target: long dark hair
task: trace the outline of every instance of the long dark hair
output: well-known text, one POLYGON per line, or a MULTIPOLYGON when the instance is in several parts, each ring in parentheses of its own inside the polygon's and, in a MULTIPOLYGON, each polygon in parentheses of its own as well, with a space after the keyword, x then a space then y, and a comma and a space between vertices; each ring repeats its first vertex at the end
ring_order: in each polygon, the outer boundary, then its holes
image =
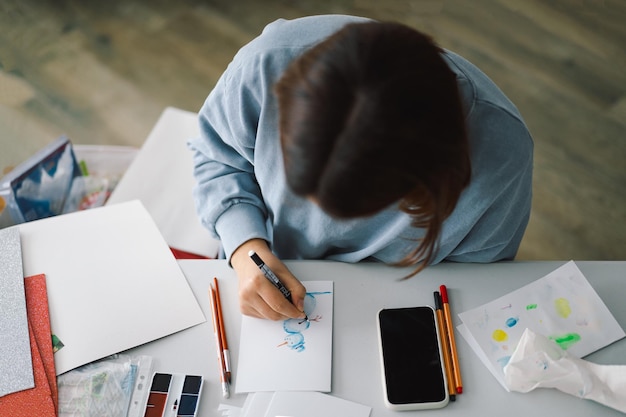
POLYGON ((416 248, 397 265, 418 265, 410 276, 419 272, 434 259, 443 222, 451 213, 470 178, 470 164, 468 144, 455 74, 451 71, 442 57, 443 51, 427 36, 407 26, 395 23, 369 22, 350 24, 309 50, 292 62, 275 87, 279 105, 279 125, 288 185, 295 193, 313 199, 327 214, 340 218, 352 218, 371 215, 399 202, 399 209, 411 215, 413 227, 424 228, 425 233, 416 248))

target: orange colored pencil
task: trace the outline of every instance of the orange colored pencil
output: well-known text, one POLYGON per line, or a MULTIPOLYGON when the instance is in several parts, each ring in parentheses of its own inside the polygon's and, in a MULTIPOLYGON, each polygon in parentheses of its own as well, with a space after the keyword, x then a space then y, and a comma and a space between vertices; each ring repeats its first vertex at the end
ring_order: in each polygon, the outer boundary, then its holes
POLYGON ((449 304, 447 289, 445 285, 441 285, 440 290, 443 303, 443 309, 448 338, 450 345, 452 364, 456 389, 457 394, 462 394, 463 388, 460 370, 457 350, 452 322, 451 312, 449 304))
POLYGON ((444 322, 445 321, 443 316, 441 294, 437 291, 434 292, 435 306, 437 317, 440 339, 442 347, 442 352, 444 360, 444 364, 448 386, 450 400, 454 401, 456 397, 456 391, 454 378, 452 368, 451 357, 451 353, 444 322))
POLYGON ((217 308, 219 331, 220 338, 225 369, 227 379, 230 384, 231 378, 231 363, 229 350, 226 335, 220 296, 218 280, 214 276, 214 282, 217 308))
POLYGON ((229 398, 230 392, 225 370, 223 351, 221 342, 221 338, 219 334, 219 316, 218 312, 216 294, 214 288, 210 284, 209 289, 209 296, 212 312, 212 321, 216 342, 217 358, 219 363, 220 373, 220 380, 222 388, 222 393, 224 398, 229 398))

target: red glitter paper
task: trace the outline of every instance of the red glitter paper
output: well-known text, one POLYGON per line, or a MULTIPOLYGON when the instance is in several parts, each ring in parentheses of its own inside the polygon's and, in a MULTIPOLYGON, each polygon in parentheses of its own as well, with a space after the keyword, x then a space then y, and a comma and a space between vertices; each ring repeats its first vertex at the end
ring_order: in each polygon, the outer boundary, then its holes
POLYGON ((55 417, 57 406, 57 386, 53 355, 45 274, 25 278, 25 287, 26 301, 35 388, 25 390, 0 397, 0 415, 16 417, 55 417))

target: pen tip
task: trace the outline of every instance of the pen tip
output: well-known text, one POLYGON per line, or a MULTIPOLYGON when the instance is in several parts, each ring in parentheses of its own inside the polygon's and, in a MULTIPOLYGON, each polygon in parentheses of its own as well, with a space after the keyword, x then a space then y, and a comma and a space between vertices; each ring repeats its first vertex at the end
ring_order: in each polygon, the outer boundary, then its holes
POLYGON ((441 296, 439 292, 435 290, 434 295, 435 309, 439 310, 440 308, 441 310, 441 296))
POLYGON ((456 388, 457 394, 462 394, 463 390, 463 388, 462 387, 458 387, 456 388))
POLYGON ((452 394, 454 395, 450 395, 449 397, 450 401, 456 401, 456 395, 452 394))

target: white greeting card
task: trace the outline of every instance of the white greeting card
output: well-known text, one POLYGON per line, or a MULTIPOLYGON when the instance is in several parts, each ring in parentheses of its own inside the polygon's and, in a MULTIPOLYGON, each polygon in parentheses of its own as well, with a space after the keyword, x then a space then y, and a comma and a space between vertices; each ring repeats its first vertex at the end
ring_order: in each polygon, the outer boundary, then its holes
POLYGON ((292 319, 281 321, 272 321, 244 316, 242 320, 239 359, 236 384, 237 393, 264 391, 316 391, 327 392, 331 390, 333 301, 333 283, 329 281, 304 281, 307 292, 304 302, 304 310, 310 320, 292 319))

